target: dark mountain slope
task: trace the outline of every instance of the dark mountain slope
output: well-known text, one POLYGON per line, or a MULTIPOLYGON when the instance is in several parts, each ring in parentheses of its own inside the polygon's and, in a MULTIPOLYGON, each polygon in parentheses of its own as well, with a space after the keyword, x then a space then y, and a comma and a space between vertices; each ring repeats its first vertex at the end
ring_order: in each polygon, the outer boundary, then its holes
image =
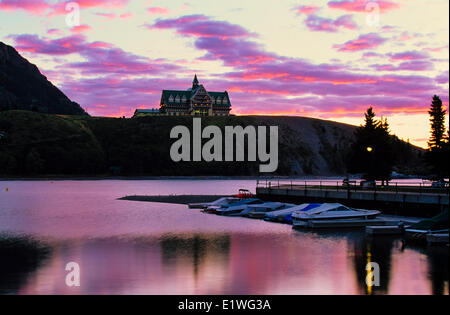
POLYGON ((25 59, 12 47, 0 42, 0 111, 11 109, 31 110, 44 113, 72 115, 88 115, 77 103, 73 102, 63 93, 42 75, 36 66, 25 59))

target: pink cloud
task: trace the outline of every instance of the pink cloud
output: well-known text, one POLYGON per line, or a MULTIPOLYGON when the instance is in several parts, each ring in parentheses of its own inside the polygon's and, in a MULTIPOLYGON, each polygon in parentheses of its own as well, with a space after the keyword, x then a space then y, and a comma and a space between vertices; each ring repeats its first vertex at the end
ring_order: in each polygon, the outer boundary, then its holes
POLYGON ((23 51, 41 54, 46 54, 55 56, 62 55, 66 55, 80 52, 86 49, 85 40, 84 36, 80 35, 73 35, 56 39, 41 38, 36 35, 23 34, 21 35, 15 35, 9 36, 14 39, 15 43, 15 48, 19 50, 19 51, 23 51))
POLYGON ((368 34, 360 35, 357 39, 349 41, 343 44, 339 45, 335 45, 332 47, 338 50, 338 51, 345 52, 358 51, 372 49, 377 47, 384 43, 387 40, 375 33, 370 33, 368 34))
POLYGON ((126 19, 130 18, 134 16, 133 13, 129 12, 123 13, 119 15, 118 15, 114 13, 96 12, 95 15, 103 17, 109 19, 113 20, 114 19, 126 19))
POLYGON ((342 1, 332 1, 328 2, 328 7, 334 9, 338 9, 347 11, 352 12, 370 12, 366 9, 367 3, 374 3, 378 5, 380 9, 380 13, 384 13, 398 8, 399 4, 390 1, 376 0, 378 1, 356 0, 346 0, 342 1))
POLYGON ((97 7, 105 9, 112 8, 117 8, 126 6, 130 0, 79 0, 75 1, 67 0, 68 1, 59 2, 52 6, 51 13, 50 11, 49 16, 58 15, 62 15, 67 14, 66 7, 67 4, 73 2, 77 3, 81 9, 88 9, 97 7))
POLYGON ((436 77, 436 82, 440 84, 448 84, 449 82, 449 71, 447 70, 436 77))
POLYGON ((119 17, 121 19, 126 19, 130 18, 134 16, 134 14, 130 12, 125 12, 127 13, 120 14, 119 17))
POLYGON ((151 14, 157 14, 162 15, 171 13, 170 12, 170 10, 166 8, 160 7, 151 7, 146 10, 151 14))
POLYGON ((397 66, 391 64, 375 65, 370 66, 378 71, 424 71, 433 70, 434 66, 432 62, 428 61, 420 60, 414 60, 410 61, 406 61, 401 63, 397 66))
POLYGON ((367 52, 363 54, 363 58, 368 58, 381 57, 384 55, 374 52, 367 52))
POLYGON ((444 50, 447 50, 448 51, 449 46, 447 45, 440 47, 426 47, 422 49, 429 52, 440 52, 444 50))
POLYGON ((335 20, 321 17, 311 14, 306 18, 305 23, 309 30, 313 31, 336 32, 342 28, 352 30, 357 29, 357 26, 353 20, 351 15, 345 15, 338 18, 335 20))
POLYGON ((23 10, 36 15, 42 15, 48 12, 48 16, 61 15, 67 14, 66 7, 67 4, 73 2, 77 3, 80 7, 80 9, 87 9, 96 7, 105 8, 114 8, 123 7, 128 4, 129 0, 79 0, 75 1, 69 0, 63 1, 59 1, 55 3, 49 0, 0 0, 0 10, 6 10, 10 11, 19 10, 23 10))
POLYGON ((88 31, 92 29, 89 25, 78 25, 80 26, 75 26, 71 28, 71 32, 74 33, 78 33, 76 34, 82 33, 88 31))
POLYGON ((111 19, 113 19, 117 18, 117 15, 113 13, 106 13, 102 12, 98 12, 94 14, 105 18, 111 19))
POLYGON ((255 36, 248 32, 242 27, 238 25, 234 25, 224 21, 213 21, 203 15, 191 15, 173 19, 159 19, 152 25, 146 25, 147 28, 152 29, 176 29, 177 34, 186 36, 222 38, 222 39, 238 37, 244 37, 255 36))
POLYGON ((419 37, 418 34, 410 34, 409 32, 405 31, 403 32, 399 35, 398 40, 403 41, 407 41, 418 38, 419 37))
POLYGON ((303 14, 308 15, 316 13, 320 8, 316 6, 312 5, 302 5, 297 7, 293 10, 296 10, 297 14, 303 14))
POLYGON ((170 63, 166 63, 159 60, 151 60, 147 58, 129 53, 108 43, 102 42, 87 42, 85 37, 80 34, 55 39, 41 38, 35 35, 23 35, 11 36, 15 41, 15 46, 19 51, 23 51, 54 56, 62 56, 76 53, 83 57, 86 61, 67 63, 61 66, 62 69, 71 69, 84 74, 94 75, 117 74, 121 74, 125 76, 134 75, 139 75, 158 74, 179 69, 179 67, 170 63))
POLYGON ((19 10, 23 10, 33 14, 39 15, 44 14, 47 9, 49 8, 49 4, 44 1, 28 0, 0 0, 0 10, 10 11, 19 10))
POLYGON ((63 31, 58 29, 52 28, 53 29, 49 29, 47 32, 47 34, 51 35, 55 35, 60 36, 63 34, 63 31))
POLYGON ((407 52, 387 54, 389 55, 391 61, 396 61, 400 60, 404 61, 413 60, 418 60, 425 59, 430 57, 428 53, 419 51, 405 51, 407 52))

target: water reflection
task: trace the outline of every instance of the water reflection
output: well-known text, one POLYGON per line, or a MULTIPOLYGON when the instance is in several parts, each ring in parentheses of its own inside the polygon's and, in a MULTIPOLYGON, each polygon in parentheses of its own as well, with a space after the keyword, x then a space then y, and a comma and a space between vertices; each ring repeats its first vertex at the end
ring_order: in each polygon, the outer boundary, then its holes
POLYGON ((355 271, 358 278, 358 283, 360 283, 360 288, 363 293, 371 295, 374 294, 385 294, 389 292, 389 286, 391 270, 391 261, 394 244, 398 242, 391 237, 387 237, 380 236, 373 238, 362 238, 353 240, 354 252, 354 259, 355 271), (371 281, 365 281, 368 280, 373 280, 374 274, 369 272, 368 271, 366 265, 370 263, 376 263, 379 267, 379 285, 371 285, 371 281))
POLYGON ((208 261, 214 258, 215 260, 227 262, 229 260, 230 240, 230 234, 218 235, 201 235, 197 234, 191 235, 168 235, 161 236, 162 262, 168 268, 174 268, 177 263, 183 263, 187 260, 192 264, 193 268, 192 273, 197 284, 200 269, 204 267, 208 261))
MULTIPOLYGON (((150 192, 155 194, 173 191, 188 193, 197 193, 207 190, 213 183, 218 193, 231 193, 238 187, 248 187, 248 182, 232 181, 184 181, 64 181, 51 183, 14 182, 8 194, 0 190, 0 230, 16 234, 26 233, 46 242, 52 253, 43 259, 29 261, 25 259, 8 263, 16 268, 0 274, 0 293, 20 294, 448 294, 448 248, 426 248, 402 247, 401 239, 381 238, 367 239, 364 233, 359 231, 319 232, 295 231, 287 225, 242 218, 232 218, 209 215, 177 205, 122 201, 115 199, 126 194, 150 192), (81 287, 67 287, 65 283, 66 272, 65 267, 68 262, 77 262, 81 269, 81 287), (380 286, 367 287, 365 266, 370 260, 380 265, 380 286)), ((7 254, 8 259, 16 256, 7 254)))
POLYGON ((1 288, 3 293, 36 294, 396 294, 401 293, 448 294, 448 255, 439 248, 405 250, 406 256, 401 259, 392 259, 401 253, 401 241, 389 239, 360 239, 361 232, 351 232, 345 238, 334 233, 300 232, 293 231, 292 235, 279 234, 213 233, 198 233, 166 234, 159 237, 119 237, 60 241, 52 244, 52 255, 48 257, 44 264, 30 265, 26 269, 16 270, 12 277, 6 278, 2 275, 1 288), (79 263, 81 270, 81 287, 67 287, 65 283, 65 265, 71 261, 79 263), (365 266, 369 260, 380 264, 380 286, 367 287, 365 280, 366 274, 365 266))
POLYGON ((425 257, 429 267, 428 270, 428 274, 430 281, 431 293, 435 295, 449 294, 449 251, 448 246, 430 246, 426 247, 418 245, 408 245, 408 249, 415 251, 425 257))
POLYGON ((34 240, 29 239, 25 237, 16 237, 8 235, 0 235, 0 294, 17 294, 22 286, 27 280, 38 268, 44 264, 51 254, 51 249, 34 240))

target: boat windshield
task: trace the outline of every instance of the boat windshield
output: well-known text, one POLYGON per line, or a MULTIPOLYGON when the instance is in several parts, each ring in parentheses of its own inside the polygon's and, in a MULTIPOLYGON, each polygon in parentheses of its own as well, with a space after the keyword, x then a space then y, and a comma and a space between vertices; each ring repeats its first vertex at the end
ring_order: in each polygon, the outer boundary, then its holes
POLYGON ((345 207, 346 206, 341 206, 328 210, 329 212, 334 211, 347 211, 351 210, 349 211, 353 210, 353 209, 345 207))

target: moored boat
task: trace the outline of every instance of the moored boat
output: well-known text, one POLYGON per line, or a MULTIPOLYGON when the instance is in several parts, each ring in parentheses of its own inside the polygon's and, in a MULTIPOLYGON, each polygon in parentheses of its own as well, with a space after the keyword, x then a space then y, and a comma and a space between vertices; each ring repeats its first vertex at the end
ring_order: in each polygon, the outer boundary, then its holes
POLYGON ((192 209, 204 209, 210 206, 220 206, 232 203, 240 200, 239 198, 235 197, 223 197, 211 202, 196 203, 192 203, 188 204, 188 207, 192 209))
POLYGON ((320 206, 306 211, 295 211, 292 215, 293 225, 295 228, 302 227, 310 227, 314 225, 314 223, 322 221, 327 222, 328 227, 334 223, 334 227, 363 226, 365 222, 371 222, 375 223, 373 219, 381 213, 376 210, 367 210, 351 208, 338 203, 325 203, 320 206), (352 220, 358 223, 353 225, 352 220))
POLYGON ((263 201, 257 198, 249 198, 247 199, 243 199, 233 203, 221 206, 222 207, 213 206, 206 208, 206 212, 210 213, 214 213, 220 215, 228 215, 236 212, 240 212, 245 209, 250 205, 265 203, 263 201))
POLYGON ((296 211, 308 211, 308 210, 316 208, 322 205, 321 203, 306 203, 298 205, 297 205, 279 210, 274 211, 266 213, 264 217, 264 221, 278 222, 292 224, 292 214, 296 211))
POLYGON ((266 202, 268 203, 253 205, 249 206, 248 208, 240 213, 240 216, 243 216, 251 218, 262 219, 268 213, 273 211, 285 209, 294 207, 296 205, 294 204, 289 204, 277 202, 266 202))
POLYGON ((446 238, 442 235, 448 235, 449 231, 449 214, 448 210, 444 210, 444 211, 429 219, 422 220, 415 224, 408 226, 405 230, 405 239, 410 242, 426 243, 428 238, 431 244, 435 240, 439 239, 441 240, 446 238), (433 237, 433 235, 439 235, 439 237, 433 237))

